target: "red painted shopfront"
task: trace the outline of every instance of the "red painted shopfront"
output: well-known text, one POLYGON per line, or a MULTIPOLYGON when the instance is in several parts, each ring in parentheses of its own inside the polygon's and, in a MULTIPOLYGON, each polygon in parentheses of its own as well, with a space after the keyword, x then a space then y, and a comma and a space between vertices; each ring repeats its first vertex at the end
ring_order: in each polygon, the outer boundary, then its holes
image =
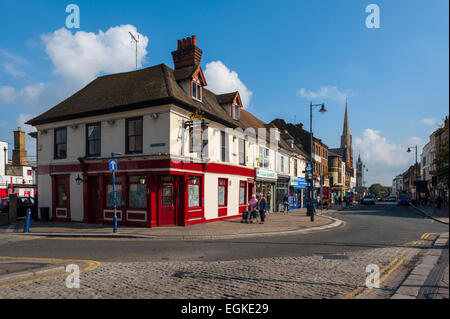
MULTIPOLYGON (((185 226, 212 221, 228 217, 229 211, 226 205, 228 196, 228 174, 242 176, 239 191, 239 213, 246 209, 246 205, 253 189, 254 170, 227 165, 217 164, 203 164, 179 162, 167 160, 149 160, 141 161, 119 160, 116 175, 117 212, 118 224, 124 226, 140 226, 149 227, 172 226, 185 226), (219 195, 218 218, 211 220, 205 220, 205 201, 204 173, 214 173, 224 175, 219 180, 219 195)), ((70 185, 68 172, 79 172, 83 177, 83 199, 74 199, 83 202, 84 214, 83 222, 112 224, 114 215, 113 187, 111 174, 107 169, 107 163, 85 163, 78 165, 67 165, 40 167, 38 172, 52 174, 53 212, 53 220, 70 220, 70 185)))

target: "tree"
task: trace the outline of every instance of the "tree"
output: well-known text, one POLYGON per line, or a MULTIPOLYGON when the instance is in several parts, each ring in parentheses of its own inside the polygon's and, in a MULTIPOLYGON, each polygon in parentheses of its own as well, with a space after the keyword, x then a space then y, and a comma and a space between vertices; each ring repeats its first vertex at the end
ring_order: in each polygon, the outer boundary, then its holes
POLYGON ((369 192, 377 197, 381 197, 388 196, 391 192, 391 188, 389 187, 385 187, 380 184, 374 184, 369 187, 369 192))

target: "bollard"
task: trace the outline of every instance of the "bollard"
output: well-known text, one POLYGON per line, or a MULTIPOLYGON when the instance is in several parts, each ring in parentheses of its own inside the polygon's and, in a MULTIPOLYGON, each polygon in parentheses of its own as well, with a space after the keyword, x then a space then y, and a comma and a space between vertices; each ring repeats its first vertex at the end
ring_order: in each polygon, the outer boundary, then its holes
POLYGON ((26 233, 30 232, 29 231, 31 216, 31 210, 29 207, 27 210, 26 216, 26 220, 24 232, 26 233))
POLYGON ((117 233, 117 216, 114 216, 114 223, 113 232, 116 233, 117 233))

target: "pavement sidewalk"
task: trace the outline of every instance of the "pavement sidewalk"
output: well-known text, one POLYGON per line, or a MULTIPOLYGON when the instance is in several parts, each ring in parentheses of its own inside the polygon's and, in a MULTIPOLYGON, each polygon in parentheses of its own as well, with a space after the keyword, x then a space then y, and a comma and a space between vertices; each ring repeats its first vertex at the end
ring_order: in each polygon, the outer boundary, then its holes
POLYGON ((419 262, 400 286, 391 299, 432 299, 437 297, 438 295, 448 300, 448 248, 449 232, 445 233, 441 233, 433 244, 431 248, 426 249, 419 262))
POLYGON ((412 208, 418 211, 422 214, 437 221, 447 224, 449 224, 449 207, 443 207, 440 209, 435 208, 437 207, 431 206, 415 206, 411 205, 412 208))
POLYGON ((263 224, 249 224, 241 223, 241 218, 232 219, 184 227, 160 227, 152 228, 119 226, 116 235, 112 230, 112 225, 77 223, 50 222, 32 221, 29 234, 23 233, 23 222, 19 222, 9 227, 0 227, 0 233, 16 233, 21 235, 67 237, 95 237, 118 238, 141 238, 164 239, 225 239, 281 235, 297 234, 328 229, 340 226, 342 221, 326 216, 317 215, 314 222, 310 222, 310 217, 306 216, 306 209, 291 210, 288 214, 278 213, 270 213, 267 217, 267 221, 263 224))

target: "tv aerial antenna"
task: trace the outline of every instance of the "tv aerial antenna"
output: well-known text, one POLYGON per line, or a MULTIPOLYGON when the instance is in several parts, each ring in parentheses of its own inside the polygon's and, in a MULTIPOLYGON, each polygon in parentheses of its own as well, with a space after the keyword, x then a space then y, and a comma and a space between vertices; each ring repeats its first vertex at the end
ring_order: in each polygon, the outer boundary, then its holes
POLYGON ((132 39, 131 42, 132 43, 134 42, 135 43, 136 51, 136 70, 138 69, 137 54, 138 45, 139 39, 139 33, 137 37, 137 39, 130 31, 129 33, 132 39))

